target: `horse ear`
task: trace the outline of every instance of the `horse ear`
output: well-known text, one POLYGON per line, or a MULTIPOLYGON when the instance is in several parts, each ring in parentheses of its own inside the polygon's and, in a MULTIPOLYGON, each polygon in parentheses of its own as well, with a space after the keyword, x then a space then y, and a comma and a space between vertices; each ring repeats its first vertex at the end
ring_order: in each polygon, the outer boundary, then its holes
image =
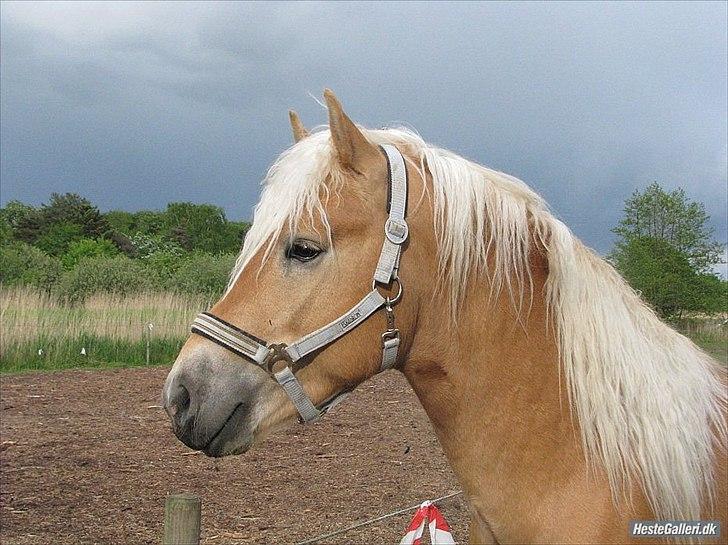
POLYGON ((294 140, 296 143, 306 137, 310 134, 306 128, 305 128, 296 112, 292 110, 289 110, 289 117, 294 138, 294 140))
POLYGON ((379 154, 376 147, 370 143, 362 133, 344 112, 339 101, 331 90, 325 88, 324 95, 328 109, 329 124, 334 147, 340 164, 345 168, 361 173, 365 172, 367 162, 377 158, 379 154))

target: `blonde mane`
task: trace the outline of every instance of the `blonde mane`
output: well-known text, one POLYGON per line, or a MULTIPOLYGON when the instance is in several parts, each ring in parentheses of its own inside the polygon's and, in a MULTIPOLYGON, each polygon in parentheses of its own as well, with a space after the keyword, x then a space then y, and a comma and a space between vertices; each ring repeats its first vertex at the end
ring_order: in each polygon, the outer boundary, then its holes
MULTIPOLYGON (((590 463, 604 467, 616 502, 637 478, 658 520, 699 520, 702 507, 712 502, 714 452, 726 445, 726 424, 722 414, 727 401, 719 367, 690 341, 660 321, 610 265, 582 245, 564 224, 551 214, 543 200, 520 180, 476 164, 443 149, 427 145, 419 136, 405 129, 361 130, 373 144, 392 143, 408 155, 420 172, 430 171, 441 282, 449 291, 453 312, 461 302, 468 282, 487 274, 495 292, 506 288, 519 308, 533 295, 523 293, 531 286, 529 259, 531 240, 538 240, 546 247, 549 269, 545 295, 557 340, 571 407, 578 420, 584 450, 590 463)), ((264 261, 286 227, 294 234, 299 220, 319 218, 330 235, 325 207, 329 194, 341 190, 328 130, 324 129, 306 138, 282 154, 267 174, 261 199, 232 276, 231 286, 254 255, 264 248, 264 261)))

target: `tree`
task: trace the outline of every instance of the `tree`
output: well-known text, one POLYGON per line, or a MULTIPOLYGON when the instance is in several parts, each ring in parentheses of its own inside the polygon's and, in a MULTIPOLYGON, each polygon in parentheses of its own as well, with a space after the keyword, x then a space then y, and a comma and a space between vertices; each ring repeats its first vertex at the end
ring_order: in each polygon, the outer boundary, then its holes
POLYGON ((135 215, 133 212, 129 212, 117 210, 112 210, 105 213, 104 217, 112 229, 116 231, 129 234, 134 232, 136 226, 135 215))
POLYGON ((144 210, 136 212, 129 212, 114 210, 106 213, 104 217, 109 223, 112 229, 125 235, 130 236, 136 233, 143 233, 147 235, 158 235, 162 234, 165 228, 165 212, 144 210))
POLYGON ((625 204, 624 216, 613 231, 621 238, 617 245, 628 244, 632 239, 646 237, 663 240, 687 256, 692 266, 697 270, 703 272, 709 271, 713 265, 721 261, 722 245, 712 239, 713 230, 706 225, 709 218, 702 203, 690 201, 681 187, 667 193, 657 182, 653 182, 643 192, 635 191, 625 204))
POLYGON ((73 193, 59 194, 53 192, 49 202, 37 209, 16 203, 11 207, 9 202, 3 213, 8 216, 14 238, 37 246, 52 255, 60 255, 65 252, 71 242, 84 238, 100 238, 110 234, 110 226, 98 209, 90 201, 73 193))
POLYGON ((657 183, 653 183, 642 192, 636 191, 625 203, 624 217, 613 231, 620 236, 610 259, 629 283, 664 317, 680 317, 684 311, 718 312, 727 310, 725 292, 726 283, 710 272, 711 265, 720 262, 721 245, 712 239, 712 230, 707 227, 708 216, 702 203, 689 201, 681 188, 666 193, 657 183))
POLYGON ((28 217, 37 213, 36 209, 33 207, 16 200, 10 200, 4 208, 0 209, 0 221, 12 231, 16 230, 21 223, 27 220, 28 217))
POLYGON ((692 267, 687 256, 662 239, 650 237, 638 237, 628 241, 614 257, 615 266, 634 289, 641 293, 642 298, 649 302, 662 317, 669 318, 675 316, 679 317, 682 311, 697 310, 700 300, 697 282, 698 276, 692 267))
POLYGON ((186 251, 200 251, 213 254, 236 253, 240 250, 243 234, 246 229, 246 224, 233 223, 228 221, 222 208, 207 204, 197 204, 186 202, 169 203, 165 213, 165 218, 168 236, 186 251))
POLYGON ((88 200, 74 193, 68 193, 62 194, 52 193, 49 203, 41 206, 41 213, 46 224, 69 223, 80 226, 84 234, 92 238, 97 238, 103 236, 110 230, 110 226, 98 209, 88 200))
POLYGON ((713 274, 700 274, 697 278, 697 283, 699 300, 698 305, 701 310, 708 313, 728 312, 728 281, 720 278, 713 274))
POLYGON ((60 222, 52 225, 37 234, 33 245, 52 256, 60 256, 66 253, 68 249, 73 243, 81 240, 84 236, 82 227, 74 223, 64 222, 60 222))
POLYGON ((9 233, 7 237, 8 242, 13 239, 19 241, 30 242, 34 241, 40 228, 41 219, 39 211, 32 206, 28 205, 16 200, 12 200, 7 203, 5 207, 0 210, 0 217, 6 229, 9 233))

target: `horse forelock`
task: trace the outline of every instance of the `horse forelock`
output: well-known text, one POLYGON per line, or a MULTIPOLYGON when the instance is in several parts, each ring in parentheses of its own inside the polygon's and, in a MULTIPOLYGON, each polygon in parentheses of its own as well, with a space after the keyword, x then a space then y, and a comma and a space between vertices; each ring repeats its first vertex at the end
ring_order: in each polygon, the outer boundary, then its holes
MULTIPOLYGON (((607 263, 582 245, 564 224, 553 216, 542 199, 521 180, 473 163, 449 151, 426 144, 417 134, 406 129, 362 130, 373 144, 391 143, 399 146, 423 178, 429 174, 434 226, 438 245, 439 285, 447 291, 453 321, 471 282, 487 278, 493 296, 505 289, 519 312, 533 294, 529 259, 534 239, 545 248, 548 268, 544 297, 556 337, 571 406, 578 422, 586 459, 604 468, 616 502, 637 478, 658 519, 699 520, 702 504, 711 499, 715 453, 726 446, 726 392, 718 365, 684 337, 662 323, 607 263)), ((256 254, 262 251, 264 263, 284 229, 293 235, 299 222, 317 220, 331 238, 326 206, 329 196, 345 189, 332 152, 329 130, 322 128, 297 143, 278 158, 265 177, 262 196, 231 279, 230 287, 256 254)))

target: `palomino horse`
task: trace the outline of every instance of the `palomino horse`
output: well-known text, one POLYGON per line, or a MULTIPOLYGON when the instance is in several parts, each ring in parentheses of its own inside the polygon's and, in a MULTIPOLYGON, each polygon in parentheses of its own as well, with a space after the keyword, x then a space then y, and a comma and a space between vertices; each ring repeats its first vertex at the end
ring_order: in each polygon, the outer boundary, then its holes
POLYGON ((445 453, 464 490, 471 515, 472 543, 621 543, 629 541, 628 526, 631 519, 690 520, 722 518, 725 535, 726 491, 726 389, 723 369, 688 340, 661 322, 607 263, 581 244, 525 183, 428 144, 408 130, 362 130, 347 117, 332 92, 325 91, 330 128, 309 134, 293 112, 291 117, 296 143, 273 164, 226 294, 208 313, 199 316, 165 383, 164 403, 180 441, 213 457, 242 453, 269 431, 287 422, 316 419, 329 403, 390 365, 404 374, 425 408, 445 453))

